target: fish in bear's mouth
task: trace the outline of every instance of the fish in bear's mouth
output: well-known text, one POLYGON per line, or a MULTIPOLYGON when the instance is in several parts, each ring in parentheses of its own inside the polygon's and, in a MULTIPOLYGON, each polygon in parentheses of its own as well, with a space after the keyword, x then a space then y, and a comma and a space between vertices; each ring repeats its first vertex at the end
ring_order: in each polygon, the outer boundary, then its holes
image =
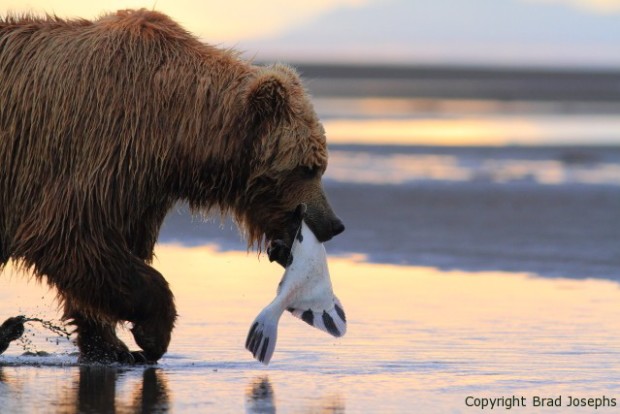
POLYGON ((318 224, 316 220, 311 220, 309 213, 307 216, 308 206, 303 203, 298 205, 296 209, 289 213, 290 217, 283 229, 278 232, 278 235, 268 238, 267 248, 267 252, 270 262, 275 261, 284 267, 287 265, 294 238, 301 225, 301 217, 305 216, 306 223, 310 229, 321 243, 327 242, 335 236, 343 232, 345 228, 344 224, 336 217, 331 218, 325 223, 318 224))

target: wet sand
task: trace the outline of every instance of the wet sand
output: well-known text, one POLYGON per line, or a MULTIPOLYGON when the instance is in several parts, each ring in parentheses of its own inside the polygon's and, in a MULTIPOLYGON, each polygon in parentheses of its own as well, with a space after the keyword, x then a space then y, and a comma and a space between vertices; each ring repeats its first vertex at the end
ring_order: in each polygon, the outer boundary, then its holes
POLYGON ((545 276, 585 278, 598 277, 620 280, 620 189, 613 187, 598 187, 592 188, 467 185, 454 185, 446 184, 417 187, 373 185, 335 185, 328 190, 337 211, 341 211, 350 230, 329 244, 334 252, 365 252, 372 261, 433 266, 445 269, 491 270, 530 272, 545 276))
MULTIPOLYGON (((155 368, 76 366, 73 346, 65 341, 58 344, 36 325, 28 331, 37 349, 53 353, 51 357, 19 357, 23 350, 15 343, 0 359, 0 406, 11 413, 152 412, 266 413, 279 412, 377 413, 392 412, 465 413, 480 410, 466 406, 466 397, 524 396, 528 405, 516 412, 541 412, 531 405, 535 396, 562 397, 566 405, 569 396, 620 398, 620 306, 620 291, 616 282, 541 278, 517 273, 440 271, 432 268, 371 264, 359 257, 330 259, 333 285, 347 312, 350 329, 344 337, 336 340, 288 315, 282 317, 279 342, 270 367, 264 368, 244 348, 245 335, 254 316, 273 298, 281 270, 251 253, 219 252, 212 248, 160 245, 155 266, 168 277, 176 296, 180 316, 168 354, 155 368)), ((14 276, 0 279, 0 314, 55 314, 52 296, 14 276)), ((579 413, 592 412, 587 407, 570 410, 579 413)), ((566 412, 566 406, 543 411, 566 412)), ((616 412, 607 406, 596 412, 616 412)))
MULTIPOLYGON (((363 253, 372 262, 428 266, 449 269, 531 272, 542 276, 581 278, 593 277, 620 280, 620 186, 552 186, 461 183, 430 183, 414 185, 355 184, 330 182, 326 184, 326 190, 334 207, 348 227, 346 232, 326 244, 329 254, 363 253)), ((245 250, 245 245, 233 224, 226 220, 221 226, 218 219, 204 222, 188 213, 186 207, 180 206, 166 219, 160 238, 164 242, 179 242, 189 246, 215 242, 224 249, 245 250)))
MULTIPOLYGON (((398 184, 352 182, 328 176, 324 187, 349 229, 327 244, 334 289, 346 309, 349 327, 346 336, 337 340, 285 314, 281 323, 277 348, 270 367, 263 367, 243 348, 250 322, 273 297, 283 270, 263 256, 244 252, 245 245, 232 223, 194 219, 179 205, 164 222, 154 265, 168 278, 178 303, 179 319, 168 354, 154 367, 78 366, 73 343, 29 323, 23 342, 13 343, 0 358, 0 406, 3 413, 85 413, 89 412, 228 413, 320 412, 339 413, 469 413, 481 410, 467 405, 485 399, 518 398, 527 405, 513 410, 522 413, 542 413, 534 404, 535 397, 560 398, 562 407, 545 407, 544 413, 565 412, 571 397, 608 399, 620 405, 620 291, 618 283, 620 226, 620 186, 613 184, 541 183, 527 171, 510 182, 496 182, 492 175, 481 180, 417 179, 398 184), (50 357, 23 357, 24 350, 49 352, 50 357)), ((7 269, 0 278, 0 320, 20 314, 49 320, 60 316, 52 292, 7 269)), ((518 160, 547 160, 578 153, 560 162, 615 169, 617 151, 600 150, 594 159, 582 156, 591 152, 560 152, 544 155, 545 150, 520 150, 518 160)), ((129 333, 121 328, 120 335, 135 349, 129 333)), ((589 413, 592 407, 572 407, 570 412, 589 413)), ((595 412, 615 412, 615 407, 604 406, 595 412)), ((396 149, 402 153, 428 151, 419 149, 396 149)), ((483 151, 489 149, 459 149, 457 153, 483 151)), ((490 158, 494 163, 504 156, 498 152, 490 158)), ((383 148, 376 153, 395 151, 383 148)))
MULTIPOLYGON (((561 407, 545 407, 544 413, 567 412, 570 398, 612 398, 616 407, 599 407, 598 413, 615 412, 620 403, 620 201, 620 186, 615 183, 619 150, 599 148, 594 159, 581 150, 509 149, 507 158, 516 157, 516 165, 548 160, 560 165, 579 164, 586 173, 581 181, 565 180, 556 185, 541 183, 536 171, 527 168, 504 184, 502 168, 468 179, 432 176, 438 165, 427 163, 424 174, 393 183, 384 179, 396 164, 389 164, 376 179, 353 182, 346 178, 368 172, 366 166, 326 179, 325 186, 335 208, 347 225, 347 231, 327 244, 334 287, 347 312, 349 328, 346 337, 336 340, 285 314, 272 364, 265 369, 243 347, 250 322, 274 296, 283 269, 249 252, 231 221, 193 219, 181 204, 165 219, 154 265, 167 277, 175 294, 180 316, 168 354, 154 367, 78 366, 73 343, 29 323, 23 342, 14 343, 0 358, 0 412, 15 413, 195 413, 410 413, 469 413, 481 410, 467 405, 476 401, 517 397, 527 405, 511 411, 522 413, 544 412, 533 405, 535 397, 560 398, 561 407), (23 357, 24 350, 50 352, 50 357, 23 357)), ((385 100, 360 113, 344 108, 341 101, 329 102, 321 118, 450 118, 460 111, 493 117, 495 112, 537 114, 539 109, 571 118, 571 112, 618 114, 617 74, 525 73, 519 71, 425 70, 405 74, 376 69, 343 78, 332 66, 326 75, 302 68, 316 97, 414 97, 398 115, 385 100)), ((0 320, 20 314, 49 320, 59 317, 54 292, 16 275, 10 267, 0 277, 0 320)), ((456 158, 458 165, 477 172, 481 157, 469 157, 470 152, 486 153, 491 164, 501 161, 504 153, 487 148, 431 149, 430 154, 456 158)), ((374 155, 429 152, 423 147, 381 147, 381 135, 369 151, 374 155)), ((359 149, 340 146, 340 162, 359 149)), ((120 335, 134 348, 129 333, 121 328, 120 335)), ((569 412, 590 413, 592 407, 578 407, 569 412)))

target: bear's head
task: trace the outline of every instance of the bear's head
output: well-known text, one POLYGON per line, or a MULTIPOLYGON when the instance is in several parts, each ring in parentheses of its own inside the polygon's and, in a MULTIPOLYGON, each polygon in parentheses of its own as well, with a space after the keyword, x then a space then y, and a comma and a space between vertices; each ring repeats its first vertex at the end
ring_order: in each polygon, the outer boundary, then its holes
POLYGON ((250 171, 242 207, 236 211, 243 213, 238 219, 247 232, 249 244, 266 244, 271 247, 270 258, 277 260, 282 264, 282 259, 272 254, 275 246, 290 247, 298 224, 295 218, 295 210, 301 204, 306 204, 305 221, 322 243, 345 230, 344 225, 332 210, 322 186, 322 177, 327 167, 328 154, 325 133, 297 73, 285 65, 277 64, 273 66, 259 68, 249 81, 245 99, 252 125, 248 145, 252 148, 250 171))

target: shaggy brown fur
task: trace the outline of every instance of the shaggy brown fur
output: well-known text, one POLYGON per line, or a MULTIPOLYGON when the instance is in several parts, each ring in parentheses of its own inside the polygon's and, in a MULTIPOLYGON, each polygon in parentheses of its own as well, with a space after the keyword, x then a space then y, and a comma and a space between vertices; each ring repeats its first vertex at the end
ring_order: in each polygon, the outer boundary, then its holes
POLYGON ((13 257, 57 288, 65 307, 65 317, 76 324, 82 358, 108 361, 129 360, 127 348, 114 333, 117 321, 132 321, 134 338, 148 360, 155 361, 166 351, 176 315, 172 294, 163 276, 149 265, 159 230, 167 211, 179 200, 186 200, 194 210, 207 212, 213 209, 232 214, 252 246, 278 239, 284 245, 290 244, 287 225, 297 204, 307 203, 309 224, 320 239, 327 240, 344 229, 325 199, 320 180, 327 164, 326 137, 297 74, 287 66, 258 67, 239 59, 236 53, 203 44, 162 13, 125 10, 93 21, 9 16, 0 22, 0 267, 13 257))

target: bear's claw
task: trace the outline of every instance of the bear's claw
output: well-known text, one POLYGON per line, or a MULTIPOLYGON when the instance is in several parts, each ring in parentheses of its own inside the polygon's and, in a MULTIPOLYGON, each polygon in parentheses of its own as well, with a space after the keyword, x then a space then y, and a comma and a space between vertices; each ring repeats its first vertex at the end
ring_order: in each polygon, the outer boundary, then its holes
POLYGON ((146 357, 143 353, 142 351, 131 351, 130 353, 133 358, 133 364, 141 365, 144 364, 148 364, 153 363, 148 361, 146 357))
POLYGON ((163 328, 160 324, 154 323, 135 323, 133 328, 130 330, 134 337, 135 342, 143 351, 140 353, 145 363, 156 363, 163 355, 167 351, 167 347, 170 341, 170 330, 162 329, 163 328))

